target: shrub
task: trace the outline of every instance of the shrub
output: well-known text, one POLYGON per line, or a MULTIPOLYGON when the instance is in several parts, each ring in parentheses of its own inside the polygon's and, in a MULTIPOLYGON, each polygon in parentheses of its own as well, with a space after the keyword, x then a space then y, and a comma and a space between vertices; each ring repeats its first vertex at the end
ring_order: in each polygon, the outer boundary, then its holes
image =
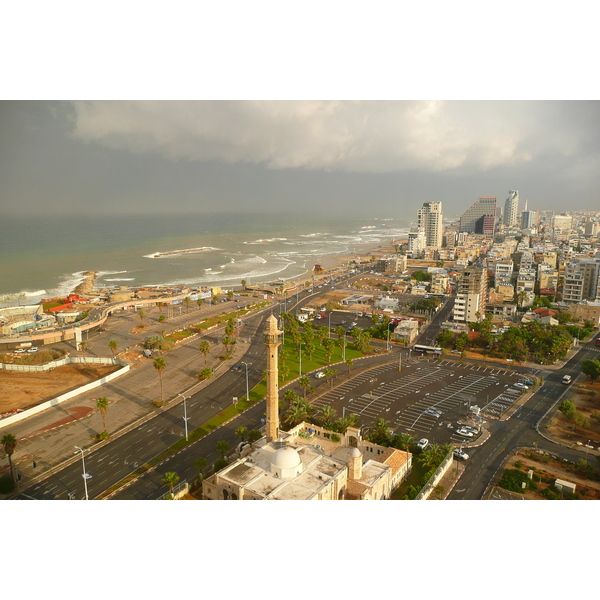
POLYGON ((95 435, 94 438, 98 442, 109 438, 110 436, 109 432, 105 430, 95 435))
POLYGON ((334 433, 335 434, 331 434, 331 441, 338 443, 342 440, 341 439, 340 436, 334 433))
POLYGON ((216 460, 213 467, 215 473, 219 471, 225 467, 229 464, 227 460, 223 458, 220 458, 216 460))
POLYGON ((524 493, 527 488, 532 487, 531 485, 532 481, 528 479, 527 475, 517 469, 506 469, 503 474, 498 484, 501 487, 510 491, 520 493, 524 493), (527 484, 524 490, 522 487, 523 481, 527 484))
POLYGON ((514 464, 514 467, 517 469, 522 469, 523 465, 524 464, 520 461, 516 461, 514 464))

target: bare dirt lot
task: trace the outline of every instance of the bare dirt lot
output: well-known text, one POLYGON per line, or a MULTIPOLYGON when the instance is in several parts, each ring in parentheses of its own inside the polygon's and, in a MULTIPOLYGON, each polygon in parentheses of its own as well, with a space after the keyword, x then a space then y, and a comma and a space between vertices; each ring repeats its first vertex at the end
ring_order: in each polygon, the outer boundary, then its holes
POLYGON ((592 384, 588 381, 576 387, 569 399, 574 403, 577 411, 583 414, 587 421, 583 426, 576 426, 574 422, 566 417, 562 412, 558 411, 548 426, 548 432, 555 438, 573 444, 581 444, 585 445, 589 442, 595 448, 600 447, 600 381, 592 384))
POLYGON ((117 365, 82 365, 72 364, 59 367, 47 372, 25 372, 0 370, 0 415, 16 409, 26 409, 53 398, 61 394, 101 378, 121 368, 117 365))
POLYGON ((538 489, 529 489, 523 494, 526 499, 542 499, 546 496, 542 493, 548 488, 552 489, 555 479, 561 479, 577 484, 576 492, 583 499, 600 499, 600 483, 581 474, 573 463, 555 458, 547 454, 528 450, 518 453, 505 468, 518 469, 526 473, 533 468, 533 481, 538 489))

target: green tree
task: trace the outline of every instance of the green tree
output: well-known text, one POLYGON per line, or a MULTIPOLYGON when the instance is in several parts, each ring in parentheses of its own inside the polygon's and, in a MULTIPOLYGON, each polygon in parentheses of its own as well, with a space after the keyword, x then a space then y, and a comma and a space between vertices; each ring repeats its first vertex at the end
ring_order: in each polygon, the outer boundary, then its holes
POLYGON ((444 329, 438 334, 437 338, 437 342, 439 346, 445 348, 449 348, 453 346, 454 342, 454 335, 451 331, 444 329))
POLYGON ((303 376, 298 379, 298 384, 303 390, 304 394, 304 398, 306 398, 306 393, 307 389, 311 386, 311 382, 309 377, 307 376, 303 376))
POLYGON ((321 425, 325 428, 329 428, 332 422, 336 416, 336 411, 329 405, 325 405, 319 412, 319 420, 321 425))
POLYGON ((141 322, 143 323, 143 322, 147 315, 145 311, 141 309, 140 308, 137 312, 141 322))
POLYGON ((246 289, 246 285, 247 281, 244 279, 242 279, 241 282, 242 288, 244 292, 246 289))
POLYGON ((569 418, 571 418, 575 414, 576 410, 575 404, 569 400, 563 400, 559 406, 559 411, 569 418))
POLYGON ((248 440, 250 444, 254 447, 254 444, 263 437, 263 434, 258 430, 250 430, 248 434, 248 440))
POLYGON ((210 343, 206 340, 204 340, 200 343, 199 348, 200 352, 204 355, 205 361, 205 367, 207 364, 207 357, 210 352, 211 348, 210 343))
POLYGON ((225 440, 219 440, 216 445, 216 449, 219 454, 220 454, 223 459, 225 455, 230 449, 229 443, 225 440))
POLYGON ((0 439, 0 443, 8 457, 11 476, 12 479, 15 480, 13 467, 12 460, 12 456, 16 447, 17 441, 16 437, 12 434, 7 433, 0 439))
POLYGON ((197 302, 198 308, 200 311, 202 307, 204 301, 202 298, 198 298, 196 302, 197 302))
POLYGON ((116 340, 112 339, 111 339, 108 344, 108 345, 112 352, 113 356, 114 356, 118 345, 116 340))
POLYGON ((167 317, 163 314, 161 314, 158 319, 159 322, 161 323, 165 321, 167 317))
POLYGON ((206 368, 202 370, 197 374, 197 378, 202 381, 207 379, 211 377, 212 375, 212 369, 210 368, 206 368))
POLYGON ((186 309, 186 315, 189 311, 189 308, 191 304, 192 301, 190 297, 188 296, 186 296, 183 301, 185 305, 186 309))
POLYGON ((175 484, 176 486, 180 479, 176 472, 168 472, 164 474, 162 479, 162 483, 168 487, 172 496, 174 494, 174 490, 175 484))
POLYGON ((163 402, 163 386, 162 373, 166 367, 166 363, 163 357, 159 357, 154 360, 153 365, 155 369, 159 374, 160 380, 161 398, 161 402, 163 402))
POLYGON ((600 378, 600 360, 589 359, 582 362, 581 367, 583 374, 587 375, 591 379, 592 385, 596 379, 600 378))
POLYGON ((108 399, 104 397, 97 398, 96 408, 100 411, 103 423, 103 430, 106 431, 106 426, 105 419, 106 415, 109 405, 108 399))
POLYGON ((244 426, 240 426, 242 427, 238 427, 235 431, 235 435, 240 438, 240 442, 244 442, 248 434, 248 428, 244 426))
POLYGON ((350 370, 354 363, 354 360, 350 358, 347 358, 345 362, 346 365, 348 369, 348 372, 350 372, 350 370))

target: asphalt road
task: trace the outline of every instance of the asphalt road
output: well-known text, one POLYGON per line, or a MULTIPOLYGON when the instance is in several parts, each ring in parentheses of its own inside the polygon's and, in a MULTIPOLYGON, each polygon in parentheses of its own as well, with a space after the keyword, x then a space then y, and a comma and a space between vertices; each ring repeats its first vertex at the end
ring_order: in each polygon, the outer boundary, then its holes
POLYGON ((549 409, 557 403, 570 389, 560 382, 563 375, 581 373, 580 363, 589 358, 597 358, 598 354, 590 345, 585 345, 560 370, 544 372, 544 385, 507 421, 490 421, 491 438, 481 447, 469 452, 470 457, 462 477, 449 495, 447 499, 481 499, 487 487, 498 473, 502 463, 513 450, 522 447, 532 447, 536 442, 539 449, 554 453, 575 462, 582 458, 590 460, 588 454, 561 445, 551 441, 536 431, 536 426, 549 409))

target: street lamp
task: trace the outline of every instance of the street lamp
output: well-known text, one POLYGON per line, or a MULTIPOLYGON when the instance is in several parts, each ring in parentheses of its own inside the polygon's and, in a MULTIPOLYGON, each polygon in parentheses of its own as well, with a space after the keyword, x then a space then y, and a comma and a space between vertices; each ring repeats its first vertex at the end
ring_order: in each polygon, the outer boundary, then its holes
POLYGON ((378 380, 375 378, 373 378, 371 379, 370 380, 371 385, 370 394, 371 399, 373 396, 373 384, 378 380))
POLYGON ((246 400, 249 401, 249 393, 248 374, 248 366, 252 364, 252 363, 241 362, 245 365, 246 375, 246 400))
MULTIPOLYGON (((86 471, 85 467, 84 454, 84 450, 77 446, 74 446, 77 450, 81 452, 82 464, 82 476, 84 481, 85 499, 89 501, 87 486, 87 480, 91 478, 91 474, 90 476, 86 471)), ((74 453, 77 454, 77 452, 74 453)))
POLYGON ((345 363, 346 357, 346 331, 344 331, 343 338, 343 360, 345 363))
POLYGON ((331 317, 332 311, 329 312, 328 321, 328 340, 331 336, 331 317))
POLYGON ((192 397, 188 397, 181 394, 178 394, 178 396, 182 396, 183 400, 184 412, 184 417, 183 417, 185 425, 185 438, 187 442, 188 440, 188 420, 191 420, 187 416, 186 399, 190 399, 192 397))

